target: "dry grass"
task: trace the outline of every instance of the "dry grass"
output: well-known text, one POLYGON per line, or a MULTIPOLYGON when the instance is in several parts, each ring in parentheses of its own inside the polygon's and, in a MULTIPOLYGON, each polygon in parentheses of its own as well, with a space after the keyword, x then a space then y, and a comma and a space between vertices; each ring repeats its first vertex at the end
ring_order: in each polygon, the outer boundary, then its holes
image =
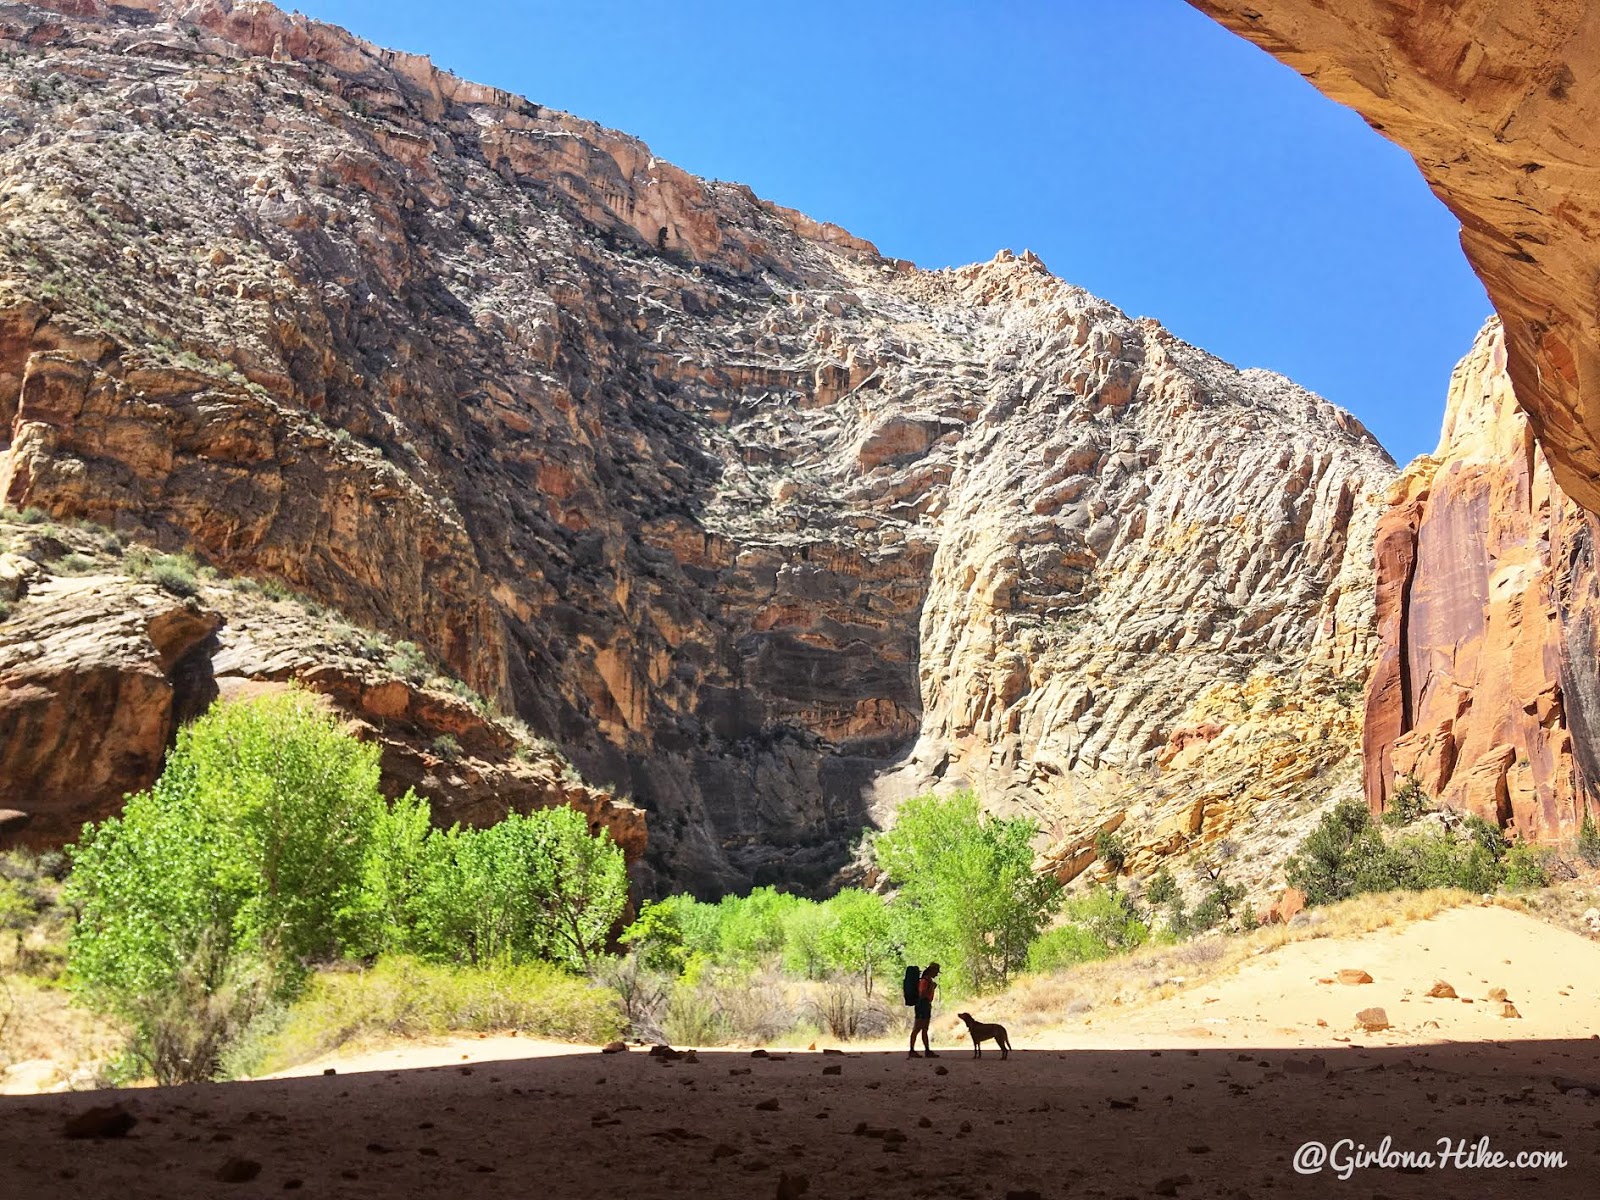
POLYGON ((1264 927, 1241 935, 1210 934, 1182 944, 1149 944, 1123 956, 1078 965, 1060 972, 1022 977, 1004 992, 984 1001, 985 1017, 1005 1022, 1016 1036, 1061 1026, 1095 1009, 1138 1005, 1164 999, 1232 972, 1244 962, 1298 941, 1352 936, 1424 919, 1477 898, 1458 889, 1364 895, 1307 912, 1304 922, 1264 927))
POLYGON ((471 968, 434 965, 407 958, 392 958, 363 970, 335 969, 319 972, 304 995, 288 1009, 254 1026, 223 1056, 228 1075, 270 1074, 342 1049, 358 1049, 401 1037, 438 1036, 454 1032, 521 1031, 548 1038, 598 1044, 617 1037, 623 1027, 616 993, 543 963, 471 968))
POLYGON ((5 1071, 15 1065, 47 1060, 55 1064, 58 1077, 86 1086, 91 1085, 101 1068, 120 1051, 124 1039, 113 1026, 72 1003, 64 989, 29 978, 0 973, 0 1068, 0 1090, 4 1086, 5 1071))

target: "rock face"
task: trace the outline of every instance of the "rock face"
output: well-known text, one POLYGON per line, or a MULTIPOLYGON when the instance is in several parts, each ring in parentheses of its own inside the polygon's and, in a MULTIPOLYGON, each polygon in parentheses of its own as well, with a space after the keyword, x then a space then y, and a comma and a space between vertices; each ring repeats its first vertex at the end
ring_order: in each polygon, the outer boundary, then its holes
POLYGON ((177 723, 198 716, 215 699, 248 696, 297 684, 322 696, 355 736, 381 746, 381 788, 393 798, 411 787, 430 798, 438 823, 488 824, 514 811, 564 804, 586 813, 595 829, 605 827, 633 863, 646 847, 645 815, 630 804, 587 784, 550 748, 418 674, 398 676, 389 664, 392 648, 299 600, 274 600, 225 579, 196 584, 196 596, 179 596, 129 570, 137 551, 103 550, 83 531, 59 528, 45 535, 0 519, 0 544, 12 544, 3 561, 27 565, 28 589, 0 629, 0 804, 15 815, 0 827, 0 845, 54 846, 75 839, 84 821, 105 817, 123 797, 155 782, 177 723))
POLYGON ((1473 3, 1396 4, 1388 0, 1189 0, 1194 6, 1286 62, 1327 95, 1356 109, 1377 129, 1410 152, 1432 188, 1462 221, 1462 245, 1504 322, 1507 371, 1555 479, 1567 494, 1590 511, 1600 510, 1600 294, 1594 285, 1600 266, 1600 8, 1586 0, 1483 0, 1473 3))
MULTIPOLYGON (((919 272, 835 228, 657 161, 641 143, 262 4, 67 1, 0 7, 10 119, 0 145, 0 500, 97 522, 236 574, 278 579, 362 624, 411 640, 567 751, 588 777, 611 781, 651 812, 646 891, 680 885, 708 893, 768 881, 821 885, 842 864, 859 829, 920 789, 976 784, 995 808, 1038 814, 1058 847, 1125 811, 1174 738, 1205 724, 1216 686, 1241 694, 1264 659, 1290 692, 1322 694, 1363 675, 1371 650, 1370 538, 1392 463, 1354 419, 1276 375, 1236 369, 1056 279, 1029 253, 955 271, 919 272)), ((1350 749, 1309 720, 1301 736, 1350 749)), ((1180 785, 1161 803, 1193 806, 1180 785)))
POLYGON ((1425 794, 1498 822, 1533 840, 1564 840, 1575 835, 1585 799, 1593 803, 1595 778, 1575 751, 1571 696, 1586 719, 1594 696, 1592 519, 1563 493, 1513 396, 1500 321, 1491 320, 1453 374, 1441 442, 1435 454, 1416 460, 1391 488, 1377 534, 1377 608, 1381 647, 1368 694, 1364 731, 1365 787, 1370 806, 1381 812, 1403 778, 1415 774, 1425 794))

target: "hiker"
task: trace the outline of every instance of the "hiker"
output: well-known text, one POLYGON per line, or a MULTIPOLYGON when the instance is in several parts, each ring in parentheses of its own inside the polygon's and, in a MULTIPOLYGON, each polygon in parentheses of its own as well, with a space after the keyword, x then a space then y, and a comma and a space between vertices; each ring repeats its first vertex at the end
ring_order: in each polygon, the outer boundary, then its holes
POLYGON ((911 1032, 908 1057, 939 1057, 929 1046, 929 1029, 931 1021, 933 999, 937 988, 937 978, 941 966, 935 961, 922 971, 915 988, 914 1020, 911 1032), (916 1039, 920 1031, 924 1049, 923 1054, 919 1055, 916 1049, 916 1039))

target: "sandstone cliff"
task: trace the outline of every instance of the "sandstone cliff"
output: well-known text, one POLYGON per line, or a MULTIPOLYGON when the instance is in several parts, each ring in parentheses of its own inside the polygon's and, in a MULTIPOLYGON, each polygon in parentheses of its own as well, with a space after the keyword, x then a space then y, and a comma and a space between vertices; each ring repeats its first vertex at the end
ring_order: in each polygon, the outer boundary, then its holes
MULTIPOLYGON (((861 826, 920 788, 975 783, 996 807, 1040 815, 1063 854, 1084 827, 1127 812, 1169 746, 1219 704, 1249 709, 1250 674, 1266 660, 1287 701, 1361 677, 1370 656, 1373 500, 1394 475, 1386 454, 1350 416, 1275 375, 1233 368, 1055 278, 1030 254, 954 271, 923 272, 735 185, 702 181, 658 160, 637 140, 450 75, 264 3, 65 0, 0 6, 6 120, 0 145, 0 500, 99 523, 231 573, 280 580, 361 624, 421 643, 451 671, 561 745, 588 777, 614 782, 651 813, 646 888, 827 880, 861 826)), ((1332 716, 1300 732, 1348 751, 1353 741, 1332 716)), ((107 724, 106 709, 70 704, 73 721, 107 724)), ((1184 838, 1208 837, 1202 803, 1184 838)))
POLYGON ((170 577, 151 570, 151 556, 104 532, 0 516, 0 727, 4 780, 0 787, 0 845, 54 846, 75 839, 84 821, 104 817, 120 798, 154 783, 177 725, 200 714, 214 699, 250 696, 296 684, 322 697, 355 737, 379 744, 382 791, 393 798, 411 787, 430 798, 438 823, 489 824, 507 813, 563 804, 585 812, 595 829, 605 827, 633 863, 642 857, 646 843, 645 814, 622 798, 585 784, 571 765, 517 722, 499 717, 465 687, 432 672, 416 650, 361 631, 303 597, 265 593, 250 579, 170 577))
POLYGON ((1600 270, 1600 8, 1587 0, 1501 0, 1402 4, 1382 0, 1190 0, 1191 4, 1287 63, 1327 95, 1359 111, 1373 127, 1410 152, 1437 196, 1462 220, 1462 245, 1504 322, 1507 372, 1559 486, 1589 511, 1600 509, 1600 294, 1593 284, 1600 270))
POLYGON ((1575 751, 1572 715, 1592 713, 1592 613, 1594 593, 1592 519, 1560 489, 1512 393, 1501 323, 1492 319, 1453 375, 1439 448, 1411 464, 1390 490, 1377 535, 1377 605, 1381 647, 1367 699, 1364 734, 1365 784, 1370 806, 1381 812, 1401 780, 1414 774, 1427 794, 1511 828, 1531 840, 1569 840, 1576 834, 1585 798, 1593 803, 1597 778, 1575 751))

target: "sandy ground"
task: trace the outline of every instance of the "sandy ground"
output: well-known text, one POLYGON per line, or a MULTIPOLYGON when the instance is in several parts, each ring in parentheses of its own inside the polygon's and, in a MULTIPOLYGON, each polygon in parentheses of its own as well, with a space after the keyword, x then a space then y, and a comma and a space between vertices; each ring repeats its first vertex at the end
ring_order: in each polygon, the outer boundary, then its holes
POLYGON ((1008 1062, 947 1043, 939 1060, 908 1061, 897 1048, 752 1057, 748 1051, 701 1051, 694 1061, 599 1053, 511 1037, 403 1045, 342 1058, 331 1077, 309 1063, 293 1078, 168 1089, 0 1099, 0 1197, 172 1197, 283 1194, 347 1197, 807 1197, 1257 1197, 1269 1195, 1555 1197, 1594 1195, 1600 1166, 1600 945, 1505 909, 1466 907, 1400 929, 1288 945, 1207 986, 1146 1006, 1106 1012, 1021 1044, 1008 1062), (1567 1166, 1366 1165, 1346 1179, 1294 1170, 1301 1144, 1378 1148, 1387 1136, 1394 1151, 1439 1153, 1441 1137, 1496 1153, 1561 1152, 1567 1166), (139 1119, 124 1138, 68 1141, 64 1119, 115 1100, 139 1119), (1396 1028, 1378 1035, 1352 1029, 1356 1009, 1384 1006, 1396 1028), (1502 986, 1523 1016, 1505 1019, 1481 997, 1502 986), (247 1182, 218 1181, 232 1159, 260 1166, 247 1182), (1424 998, 1437 978, 1476 1003, 1424 998), (1369 972, 1372 984, 1319 983, 1345 968, 1369 972))

